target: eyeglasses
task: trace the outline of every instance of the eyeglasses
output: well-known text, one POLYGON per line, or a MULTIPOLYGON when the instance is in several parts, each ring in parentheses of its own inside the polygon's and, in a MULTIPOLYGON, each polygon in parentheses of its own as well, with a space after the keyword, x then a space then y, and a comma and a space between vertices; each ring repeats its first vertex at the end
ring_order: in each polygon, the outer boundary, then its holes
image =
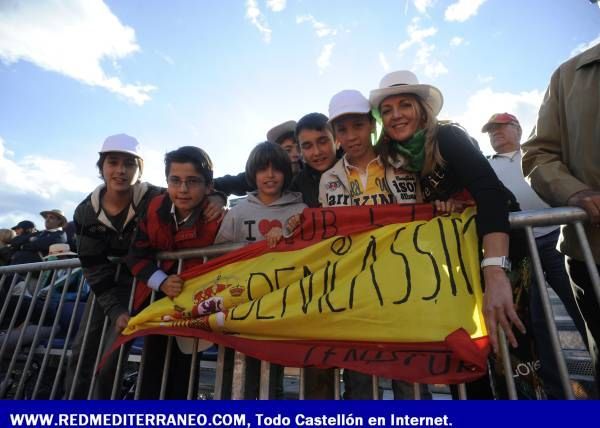
POLYGON ((183 180, 179 177, 175 176, 169 176, 167 180, 169 186, 177 188, 181 187, 182 184, 185 184, 186 188, 190 189, 194 189, 199 187, 205 184, 204 178, 198 177, 191 177, 183 180))

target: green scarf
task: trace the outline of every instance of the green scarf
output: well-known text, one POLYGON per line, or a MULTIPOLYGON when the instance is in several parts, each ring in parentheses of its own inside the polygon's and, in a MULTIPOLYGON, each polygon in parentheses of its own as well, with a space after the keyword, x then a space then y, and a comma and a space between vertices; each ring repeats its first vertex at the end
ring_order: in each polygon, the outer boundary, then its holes
POLYGON ((422 170, 425 156, 425 130, 419 130, 408 141, 402 142, 394 140, 389 141, 392 157, 401 156, 406 160, 406 164, 402 166, 406 170, 412 172, 418 172, 422 170))

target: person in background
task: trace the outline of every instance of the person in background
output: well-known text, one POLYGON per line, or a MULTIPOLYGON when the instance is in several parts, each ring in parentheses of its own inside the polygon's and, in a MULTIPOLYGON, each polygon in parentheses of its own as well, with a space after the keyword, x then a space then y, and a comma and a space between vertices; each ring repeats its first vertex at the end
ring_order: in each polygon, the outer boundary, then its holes
POLYGON ((267 141, 277 144, 286 152, 290 159, 292 171, 292 175, 295 176, 300 172, 303 166, 297 140, 296 141, 295 131, 297 123, 292 120, 281 123, 274 127, 267 132, 267 141))
POLYGON ((22 233, 11 241, 11 246, 15 251, 12 256, 10 264, 14 265, 27 263, 40 262, 48 253, 49 246, 56 243, 66 243, 67 237, 62 228, 66 225, 67 221, 62 211, 57 209, 47 211, 43 211, 39 214, 45 219, 45 230, 38 232, 26 233, 22 233))
MULTIPOLYGON (((288 156, 290 160, 292 168, 292 177, 296 176, 302 169, 303 167, 298 148, 298 144, 295 137, 295 133, 296 121, 287 121, 274 127, 267 132, 267 141, 282 147, 288 156)), ((244 196, 249 192, 257 190, 247 178, 245 172, 235 175, 227 175, 214 179, 214 185, 215 191, 221 194, 226 198, 233 194, 237 196, 244 196)))
MULTIPOLYGON (((521 167, 521 139, 522 131, 519 121, 514 115, 507 113, 496 113, 482 126, 482 132, 487 133, 495 154, 487 158, 502 183, 514 194, 522 210, 531 210, 549 208, 548 204, 541 200, 524 179, 521 167)), ((556 250, 560 229, 557 225, 533 228, 533 232, 547 282, 558 295, 585 342, 585 324, 577 307, 566 270, 564 256, 556 250)), ((541 298, 537 287, 533 283, 530 292, 530 314, 533 332, 541 364, 540 372, 544 382, 544 388, 549 398, 561 399, 565 398, 558 374, 558 368, 553 356, 549 334, 542 307, 541 298)))
POLYGON ((10 246, 10 241, 16 237, 16 232, 11 229, 0 229, 0 266, 4 266, 10 262, 10 258, 12 254, 12 249, 10 246))
POLYGON ((15 226, 11 228, 13 229, 11 230, 15 231, 16 236, 20 236, 21 234, 28 233, 32 233, 36 231, 36 227, 34 223, 28 220, 25 220, 20 222, 15 226))
POLYGON ((523 146, 522 168, 526 178, 535 192, 551 206, 572 206, 582 208, 589 215, 584 230, 591 248, 595 271, 588 271, 574 225, 562 226, 559 247, 560 252, 566 255, 567 269, 580 311, 586 324, 588 344, 593 363, 597 389, 600 396, 600 311, 599 296, 594 292, 593 281, 598 281, 598 271, 600 264, 600 43, 561 64, 552 76, 539 111, 535 128, 528 140, 523 146))

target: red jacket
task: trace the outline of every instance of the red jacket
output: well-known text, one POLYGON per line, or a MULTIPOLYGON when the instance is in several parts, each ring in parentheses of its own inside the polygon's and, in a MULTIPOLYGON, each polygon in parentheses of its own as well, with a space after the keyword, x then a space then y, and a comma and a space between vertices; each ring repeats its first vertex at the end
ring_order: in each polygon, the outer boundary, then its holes
MULTIPOLYGON (((186 222, 177 228, 171 212, 172 202, 167 193, 155 197, 151 200, 144 218, 139 223, 138 228, 127 257, 127 264, 132 273, 138 280, 134 300, 134 309, 139 308, 152 291, 147 285, 148 280, 159 269, 168 275, 177 273, 178 260, 163 260, 157 267, 156 254, 163 251, 172 251, 193 248, 200 248, 212 245, 219 227, 219 221, 204 223, 202 213, 206 201, 197 208, 186 222)), ((182 271, 203 263, 203 259, 187 259, 183 261, 182 271)))

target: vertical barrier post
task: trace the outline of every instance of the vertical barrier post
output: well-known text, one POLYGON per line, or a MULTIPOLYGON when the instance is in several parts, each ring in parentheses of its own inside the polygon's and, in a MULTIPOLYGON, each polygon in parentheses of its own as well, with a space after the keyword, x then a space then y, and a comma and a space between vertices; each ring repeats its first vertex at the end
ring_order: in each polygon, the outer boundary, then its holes
MULTIPOLYGON (((25 280, 23 292, 20 295, 14 310, 14 312, 8 327, 6 331, 6 335, 8 338, 13 329, 20 310, 25 292, 31 279, 31 272, 28 272, 25 280)), ((0 348, 0 361, 2 361, 4 357, 4 354, 8 344, 8 340, 5 340, 0 348)), ((10 382, 8 377, 4 380, 7 382, 10 382)), ((10 301, 10 296, 8 296, 7 301, 10 301)), ((0 394, 0 397, 2 397, 2 394, 0 394)))
MULTIPOLYGON (((169 375, 169 371, 171 363, 173 348, 174 336, 168 336, 167 347, 163 369, 161 383, 160 396, 158 397, 162 400, 165 399, 169 375)), ((182 268, 182 259, 178 259, 177 275, 180 275, 182 268)))
POLYGON ((458 386, 458 390, 459 400, 466 400, 467 398, 466 385, 463 383, 456 385, 458 386))
POLYGON ((215 378, 214 399, 219 400, 223 399, 223 391, 224 373, 225 355, 226 349, 224 345, 219 345, 218 348, 217 360, 215 378))
POLYGON ((374 375, 372 377, 372 399, 375 400, 379 400, 379 377, 374 375))
POLYGON ((590 276, 590 281, 594 290, 595 295, 599 306, 600 304, 600 276, 594 260, 593 255, 582 224, 581 222, 575 222, 574 225, 578 238, 580 242, 582 251, 584 256, 584 260, 590 276))
POLYGON ((514 381, 512 374, 512 370, 509 351, 506 337, 504 332, 502 328, 498 324, 498 336, 500 352, 502 357, 503 367, 504 373, 508 394, 510 400, 517 400, 518 398, 514 381))
MULTIPOLYGON (((51 398, 55 396, 58 386, 61 381, 61 376, 64 360, 65 360, 70 337, 72 332, 78 309, 78 304, 85 279, 82 275, 78 288, 73 312, 71 316, 64 343, 63 348, 57 370, 52 389, 51 398)), ((51 332, 40 369, 40 374, 33 390, 32 399, 36 399, 40 387, 43 374, 48 363, 52 346, 57 330, 59 318, 56 316, 52 326, 51 332)), ((62 312, 64 301, 64 296, 66 293, 66 289, 63 290, 57 311, 58 315, 62 312)), ((64 392, 68 394, 69 390, 64 392)))
POLYGON ((562 354, 558 333, 555 325, 551 306, 545 281, 544 273, 531 226, 525 226, 525 231, 532 261, 536 282, 535 286, 538 288, 546 323, 549 330, 549 334, 552 348, 559 372, 560 380, 567 399, 574 399, 573 392, 569 380, 568 372, 564 358, 562 354))
POLYGON ((245 392, 246 364, 246 356, 239 352, 235 351, 234 362, 233 376, 232 389, 232 400, 240 400, 244 399, 245 392))
MULTIPOLYGON (((49 286, 47 295, 46 295, 43 307, 32 342, 30 346, 30 350, 24 367, 22 376, 17 388, 15 396, 16 399, 22 399, 22 396, 25 382, 26 374, 29 371, 38 342, 42 327, 44 323, 50 302, 51 302, 55 286, 58 271, 54 270, 49 286)), ((72 271, 72 268, 68 268, 66 277, 63 289, 63 293, 61 293, 61 300, 63 299, 64 293, 68 286, 72 271)), ((55 320, 59 317, 60 312, 56 312, 55 320)), ((38 371, 37 375, 41 378, 42 374, 38 371)))
MULTIPOLYGON (((20 351, 25 333, 33 312, 43 276, 40 274, 36 282, 36 284, 24 322, 20 327, 20 331, 14 351, 7 370, 7 375, 4 382, 0 385, 0 397, 4 398, 9 386, 11 385, 12 372, 16 363, 16 361, 20 351)), ((3 344, 3 348, 0 352, 0 361, 2 361, 2 355, 9 341, 5 340, 3 344)), ((20 298, 22 299, 27 289, 26 285, 20 298)), ((16 309, 12 322, 13 322, 18 314, 16 309)), ((6 338, 8 339, 11 331, 9 327, 6 338)), ((22 377, 26 376, 26 372, 23 372, 22 377)))
MULTIPOLYGON (((111 395, 111 400, 115 399, 120 386, 122 385, 123 357, 124 359, 125 347, 129 345, 121 345, 119 348, 119 352, 115 376, 113 380, 111 395)), ((133 309, 133 303, 135 294, 136 282, 137 284, 136 278, 133 278, 130 296, 128 304, 128 313, 131 314, 133 309)))
MULTIPOLYGON (((96 300, 95 294, 91 293, 91 301, 87 319, 84 321, 85 329, 83 335, 82 345, 80 351, 76 366, 75 371, 73 378, 74 380, 78 379, 81 367, 87 346, 87 340, 90 327, 90 323, 94 310, 95 310, 96 300)), ((74 381, 68 394, 68 399, 72 401, 77 383, 74 381)), ((72 319, 73 322, 73 316, 72 319)))
POLYGON ((299 370, 299 400, 305 400, 305 387, 306 389, 305 383, 305 379, 306 369, 302 366, 299 370))
POLYGON ((268 400, 270 397, 270 383, 271 365, 268 361, 260 360, 260 381, 259 400, 268 400))
POLYGON ((340 369, 336 368, 334 370, 334 400, 340 400, 340 369))

